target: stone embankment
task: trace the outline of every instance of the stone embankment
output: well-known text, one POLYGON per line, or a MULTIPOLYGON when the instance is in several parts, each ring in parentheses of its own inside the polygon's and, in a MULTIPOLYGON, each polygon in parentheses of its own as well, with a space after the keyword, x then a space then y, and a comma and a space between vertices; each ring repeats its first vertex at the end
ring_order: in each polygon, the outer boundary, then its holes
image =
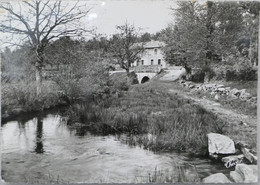
POLYGON ((194 89, 195 91, 199 91, 207 93, 213 96, 214 96, 215 99, 218 100, 222 98, 233 99, 239 99, 243 101, 247 101, 247 102, 252 104, 253 105, 257 105, 257 97, 253 97, 250 93, 246 92, 246 89, 243 89, 239 90, 235 88, 231 89, 230 87, 225 87, 224 85, 218 84, 195 84, 191 82, 187 81, 180 80, 180 84, 184 87, 186 87, 190 89, 194 89))
POLYGON ((245 145, 241 143, 236 143, 228 137, 220 134, 214 133, 210 133, 206 136, 208 136, 208 148, 209 156, 214 159, 221 160, 226 168, 235 167, 235 170, 230 172, 229 178, 225 175, 223 173, 219 173, 213 174, 201 180, 205 183, 233 183, 231 182, 240 183, 253 183, 257 182, 258 176, 257 161, 257 157, 252 154, 249 149, 247 149, 245 145))

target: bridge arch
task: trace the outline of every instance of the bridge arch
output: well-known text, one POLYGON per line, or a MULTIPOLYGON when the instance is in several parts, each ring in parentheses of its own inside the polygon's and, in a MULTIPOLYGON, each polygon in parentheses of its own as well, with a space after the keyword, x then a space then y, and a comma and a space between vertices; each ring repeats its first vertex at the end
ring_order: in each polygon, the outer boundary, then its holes
POLYGON ((146 82, 150 80, 158 74, 156 73, 136 73, 139 84, 146 82))
POLYGON ((144 83, 149 81, 151 79, 147 76, 144 76, 141 81, 141 83, 144 83))

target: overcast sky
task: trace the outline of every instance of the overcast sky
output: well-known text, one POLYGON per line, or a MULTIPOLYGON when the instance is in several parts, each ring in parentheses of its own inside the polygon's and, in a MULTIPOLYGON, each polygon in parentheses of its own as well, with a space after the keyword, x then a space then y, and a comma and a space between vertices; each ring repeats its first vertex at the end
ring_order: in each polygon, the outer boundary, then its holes
MULTIPOLYGON (((123 25, 126 21, 130 24, 132 24, 137 28, 142 28, 141 33, 148 32, 152 34, 157 32, 165 28, 169 23, 173 22, 172 10, 169 9, 176 4, 171 0, 84 0, 79 3, 82 5, 87 5, 86 9, 92 8, 88 15, 82 20, 83 25, 87 24, 90 29, 95 28, 97 34, 101 34, 104 36, 110 36, 116 32, 116 25, 123 25)), ((6 42, 18 41, 23 37, 20 35, 15 35, 5 34, 0 36, 0 50, 6 46, 10 46, 6 42)), ((13 9, 18 12, 23 5, 22 1, 19 1, 22 4, 20 8, 18 1, 12 1, 13 9)), ((75 1, 69 0, 63 0, 65 5, 69 8, 75 4, 75 1)), ((18 23, 17 28, 25 29, 23 24, 18 23)), ((6 11, 0 10, 1 15, 6 15, 6 11)), ((25 12, 21 12, 26 15, 26 10, 24 9, 25 12)), ((0 16, 0 21, 4 17, 0 16)))
POLYGON ((108 36, 116 32, 116 25, 123 25, 126 21, 131 24, 134 24, 135 27, 139 27, 143 28, 143 32, 155 33, 166 27, 168 23, 170 23, 173 19, 172 12, 170 9, 171 6, 175 6, 172 0, 106 0, 102 1, 98 1, 94 3, 94 7, 87 18, 90 25, 96 27, 98 33, 105 34, 108 36))

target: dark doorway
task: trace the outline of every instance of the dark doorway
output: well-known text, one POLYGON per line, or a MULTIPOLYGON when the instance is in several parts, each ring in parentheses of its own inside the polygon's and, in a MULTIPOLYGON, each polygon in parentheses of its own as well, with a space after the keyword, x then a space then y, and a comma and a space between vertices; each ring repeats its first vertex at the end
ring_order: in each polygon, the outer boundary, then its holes
POLYGON ((146 76, 142 78, 141 83, 144 83, 149 81, 150 80, 149 77, 146 76))

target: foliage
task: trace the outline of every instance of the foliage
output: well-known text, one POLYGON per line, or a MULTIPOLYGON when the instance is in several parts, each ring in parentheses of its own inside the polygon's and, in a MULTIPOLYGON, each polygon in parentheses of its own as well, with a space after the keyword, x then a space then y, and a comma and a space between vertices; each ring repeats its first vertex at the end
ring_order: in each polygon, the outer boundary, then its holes
POLYGON ((127 91, 130 87, 130 86, 134 84, 138 84, 138 82, 136 74, 133 72, 132 72, 128 74, 123 72, 122 73, 118 72, 120 73, 115 73, 111 75, 110 74, 109 80, 110 92, 113 93, 120 93, 120 91, 127 91))
POLYGON ((46 47, 50 41, 63 36, 79 36, 83 33, 88 31, 80 24, 80 20, 86 16, 89 11, 85 6, 80 6, 77 2, 73 4, 67 4, 61 1, 44 1, 36 0, 34 1, 12 2, 4 2, 0 4, 0 8, 4 11, 1 15, 0 31, 6 35, 6 40, 3 41, 20 46, 23 46, 26 41, 30 48, 34 53, 34 60, 31 61, 31 65, 34 67, 36 79, 38 85, 37 89, 37 93, 40 93, 40 85, 42 78, 42 71, 46 64, 46 61, 44 60, 45 50, 46 47), (18 27, 17 25, 22 25, 18 27), (23 7, 23 10, 20 8, 23 7))
POLYGON ((128 23, 125 23, 125 25, 119 26, 117 26, 117 31, 118 29, 119 33, 112 36, 110 47, 111 51, 117 59, 119 64, 121 68, 126 70, 128 74, 132 63, 141 57, 138 55, 143 52, 144 48, 143 47, 143 43, 138 43, 138 37, 139 33, 138 32, 133 25, 129 25, 128 23))
POLYGON ((172 9, 176 18, 174 24, 169 24, 169 26, 161 32, 161 39, 167 43, 166 47, 164 48, 166 60, 170 63, 184 66, 185 68, 190 67, 194 68, 198 67, 202 68, 209 67, 213 64, 219 64, 220 61, 224 61, 230 56, 234 56, 245 53, 246 48, 249 52, 245 56, 255 61, 257 60, 257 49, 258 17, 259 3, 254 2, 250 3, 238 2, 207 1, 204 5, 197 1, 182 1, 177 3, 178 7, 176 9, 172 9))
POLYGON ((241 57, 237 58, 233 58, 232 60, 236 60, 235 62, 233 61, 229 62, 234 64, 232 65, 217 65, 213 67, 214 72, 214 76, 213 79, 215 80, 234 81, 253 81, 257 80, 257 69, 252 67, 252 66, 249 59, 246 57, 241 57))

